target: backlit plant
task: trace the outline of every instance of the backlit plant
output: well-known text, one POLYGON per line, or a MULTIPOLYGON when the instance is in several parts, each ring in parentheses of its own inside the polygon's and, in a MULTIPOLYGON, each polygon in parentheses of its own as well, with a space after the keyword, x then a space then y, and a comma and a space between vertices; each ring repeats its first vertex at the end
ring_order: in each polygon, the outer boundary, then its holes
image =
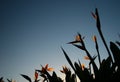
MULTIPOLYGON (((79 33, 77 33, 77 34, 74 41, 68 42, 68 44, 71 44, 81 50, 85 52, 87 54, 84 57, 85 60, 89 60, 89 66, 87 67, 85 67, 84 63, 83 65, 79 59, 78 62, 75 62, 73 63, 66 52, 61 46, 61 48, 65 57, 72 69, 73 69, 74 73, 72 73, 72 71, 67 66, 63 66, 62 68, 63 69, 59 71, 64 74, 65 74, 65 82, 77 82, 77 76, 80 81, 81 82, 112 82, 118 80, 116 81, 120 82, 120 48, 119 50, 120 42, 118 41, 114 42, 110 41, 110 46, 108 47, 107 45, 101 29, 100 19, 97 7, 95 10, 95 13, 92 12, 92 15, 96 22, 96 25, 97 29, 102 41, 103 41, 103 45, 105 46, 106 50, 108 53, 108 57, 105 59, 104 57, 102 61, 101 59, 101 55, 100 55, 98 43, 97 38, 95 35, 92 38, 95 44, 96 52, 97 50, 97 55, 93 56, 90 53, 87 49, 85 43, 84 39, 86 38, 79 33), (95 63, 95 59, 96 59, 98 58, 99 64, 98 66, 96 62, 95 63), (110 51, 109 49, 110 47, 110 51), (94 72, 91 72, 92 71, 94 72)), ((58 77, 56 73, 53 68, 47 66, 49 65, 47 63, 45 66, 41 66, 41 69, 36 69, 34 73, 34 80, 33 80, 27 75, 22 74, 20 75, 28 81, 31 82, 64 82, 64 80, 62 78, 58 77), (43 80, 41 79, 39 79, 39 77, 43 78, 43 80), (52 74, 50 73, 51 71, 52 73, 52 74)), ((1 77, 0 80, 0 82, 4 82, 3 77, 1 77)), ((13 82, 12 78, 11 80, 7 79, 8 82, 13 82)))

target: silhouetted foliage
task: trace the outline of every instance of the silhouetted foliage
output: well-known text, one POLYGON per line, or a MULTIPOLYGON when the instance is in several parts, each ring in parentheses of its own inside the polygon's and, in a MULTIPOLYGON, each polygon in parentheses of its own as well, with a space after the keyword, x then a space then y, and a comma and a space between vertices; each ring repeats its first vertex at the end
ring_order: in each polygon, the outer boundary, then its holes
POLYGON ((22 78, 23 77, 30 82, 32 82, 30 77, 26 75, 21 74, 22 78))
MULTIPOLYGON (((85 59, 88 60, 89 60, 89 66, 88 68, 83 65, 85 64, 81 64, 80 60, 77 61, 79 62, 72 62, 70 58, 66 52, 61 46, 61 48, 65 57, 72 69, 73 69, 74 73, 72 73, 72 72, 68 67, 64 66, 62 68, 61 73, 63 73, 65 74, 65 78, 63 81, 62 78, 58 77, 56 73, 53 68, 48 67, 48 64, 44 65, 46 66, 41 66, 41 69, 36 69, 34 75, 35 78, 33 82, 40 82, 38 81, 45 82, 64 82, 65 79, 65 82, 77 82, 77 76, 80 81, 81 82, 111 82, 118 80, 116 81, 120 82, 120 50, 118 46, 120 46, 120 42, 118 41, 114 42, 110 41, 110 46, 108 47, 107 45, 101 29, 100 17, 99 16, 98 10, 96 7, 95 12, 94 14, 92 11, 92 16, 94 17, 96 21, 96 25, 97 29, 102 41, 103 41, 103 45, 104 45, 108 53, 108 57, 105 59, 101 60, 101 56, 99 52, 99 48, 98 44, 99 44, 97 41, 97 37, 95 36, 93 36, 93 41, 95 42, 95 46, 97 53, 97 55, 93 56, 90 53, 87 49, 84 40, 84 38, 79 32, 76 36, 74 41, 68 42, 68 44, 71 44, 81 50, 85 52, 86 54, 85 59), (98 56, 99 65, 96 64, 95 60, 98 56), (37 78, 39 78, 40 77, 44 79, 42 80, 37 78), (51 72, 52 72, 52 74, 48 73, 51 72), (110 47, 110 51, 109 49, 110 47), (111 53, 112 51, 112 55, 111 53), (94 72, 91 72, 92 71, 94 72)), ((27 81, 32 82, 32 80, 28 75, 20 74, 21 76, 27 80, 27 81)), ((3 77, 1 77, 0 80, 0 82, 4 82, 3 79, 3 77)), ((8 82, 13 82, 11 78, 11 80, 7 79, 8 82)))
POLYGON ((95 10, 95 15, 93 12, 92 14, 96 21, 96 26, 101 38, 106 49, 108 53, 108 57, 105 59, 104 59, 101 61, 99 50, 99 48, 96 37, 93 38, 94 40, 97 53, 99 55, 92 57, 89 52, 86 48, 84 41, 81 37, 82 36, 78 33, 77 37, 76 37, 75 41, 69 42, 69 44, 71 44, 80 49, 81 50, 85 51, 87 56, 88 56, 87 60, 88 59, 90 60, 89 65, 89 69, 84 67, 83 69, 81 63, 78 64, 77 62, 74 63, 74 67, 72 63, 72 62, 63 48, 62 47, 63 54, 64 52, 65 57, 70 65, 73 69, 76 74, 79 78, 81 82, 108 82, 117 80, 119 82, 120 80, 120 50, 116 44, 117 43, 119 46, 119 42, 117 40, 115 44, 114 42, 110 42, 110 51, 107 45, 101 29, 100 19, 99 16, 97 8, 95 10), (97 56, 98 56, 99 63, 99 67, 97 67, 97 66, 94 60, 95 60, 97 56), (92 65, 94 73, 92 75, 91 71, 90 66, 92 65), (110 52, 111 49, 112 55, 110 52), (112 57, 113 54, 113 59, 112 57), (78 44, 79 42, 79 46, 78 44))
POLYGON ((0 80, 0 82, 4 82, 3 79, 3 77, 1 77, 0 80))

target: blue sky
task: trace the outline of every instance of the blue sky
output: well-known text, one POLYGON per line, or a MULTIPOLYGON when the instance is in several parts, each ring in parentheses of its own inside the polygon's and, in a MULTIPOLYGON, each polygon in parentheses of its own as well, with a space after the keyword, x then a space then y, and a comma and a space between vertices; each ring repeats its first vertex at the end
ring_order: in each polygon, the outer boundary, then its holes
POLYGON ((68 42, 73 41, 75 36, 78 32, 85 36, 85 42, 88 49, 92 55, 95 55, 96 53, 94 46, 94 43, 91 38, 95 34, 99 40, 98 40, 100 48, 101 56, 102 58, 106 58, 108 56, 100 38, 96 28, 96 24, 94 19, 91 14, 92 11, 93 13, 96 7, 97 7, 99 11, 101 23, 102 25, 102 30, 106 39, 108 45, 109 47, 109 41, 111 41, 115 42, 116 40, 120 40, 118 36, 118 32, 120 35, 120 15, 120 4, 119 6, 120 1, 118 0, 84 0, 29 0, 0 0, 0 76, 2 76, 6 78, 12 78, 18 81, 18 82, 22 82, 26 80, 19 75, 22 74, 26 74, 33 78, 35 68, 36 69, 41 69, 40 65, 44 65, 48 63, 51 67, 53 67, 58 74, 59 76, 64 75, 58 71, 62 69, 62 65, 67 65, 69 68, 69 66, 64 56, 60 47, 62 46, 66 51, 73 62, 78 60, 79 59, 85 64, 89 63, 82 58, 85 56, 85 53, 71 45, 65 44, 68 42))

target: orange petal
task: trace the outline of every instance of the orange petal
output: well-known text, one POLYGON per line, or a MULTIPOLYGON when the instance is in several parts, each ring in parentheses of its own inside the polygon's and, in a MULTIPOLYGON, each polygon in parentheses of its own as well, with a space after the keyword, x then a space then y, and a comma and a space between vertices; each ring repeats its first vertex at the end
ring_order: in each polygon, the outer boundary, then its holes
POLYGON ((48 68, 47 71, 53 71, 55 69, 51 68, 48 68))
POLYGON ((75 38, 76 41, 81 41, 81 39, 79 35, 78 34, 75 38))
POLYGON ((87 56, 84 56, 85 61, 86 60, 90 60, 91 59, 87 56))
POLYGON ((97 40, 96 36, 94 34, 93 38, 92 38, 95 43, 97 40))
POLYGON ((46 64, 45 67, 46 70, 48 68, 48 64, 46 64))
POLYGON ((84 70, 85 66, 85 64, 81 64, 82 70, 84 70))
POLYGON ((35 78, 37 81, 38 77, 38 74, 35 70, 35 78))

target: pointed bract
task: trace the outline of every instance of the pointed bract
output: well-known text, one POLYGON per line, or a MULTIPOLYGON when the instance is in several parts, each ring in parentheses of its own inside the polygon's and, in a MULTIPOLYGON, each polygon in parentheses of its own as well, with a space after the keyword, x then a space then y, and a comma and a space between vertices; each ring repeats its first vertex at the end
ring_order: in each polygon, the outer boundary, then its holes
POLYGON ((30 77, 26 75, 20 74, 20 75, 30 82, 32 82, 30 77))

